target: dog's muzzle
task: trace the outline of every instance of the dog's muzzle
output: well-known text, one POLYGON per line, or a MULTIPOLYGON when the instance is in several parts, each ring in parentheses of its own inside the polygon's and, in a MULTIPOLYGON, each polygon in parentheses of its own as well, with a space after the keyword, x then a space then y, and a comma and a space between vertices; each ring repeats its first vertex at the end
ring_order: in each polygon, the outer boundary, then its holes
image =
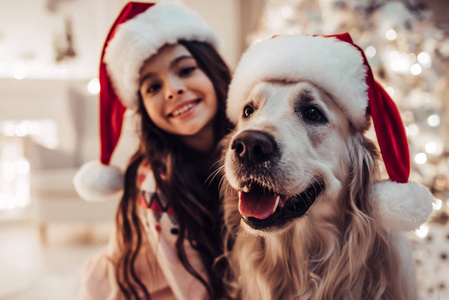
POLYGON ((251 167, 258 164, 268 161, 272 160, 279 152, 277 144, 272 136, 264 132, 260 131, 251 130, 247 130, 242 132, 234 138, 232 143, 231 148, 234 152, 235 156, 239 162, 247 167, 251 167))
POLYGON ((281 153, 280 149, 273 136, 265 132, 254 130, 246 130, 235 136, 231 144, 234 168, 234 175, 239 183, 239 210, 245 223, 254 229, 259 230, 268 230, 271 228, 278 228, 282 227, 294 219, 304 216, 315 200, 324 188, 324 182, 319 178, 309 184, 307 188, 298 195, 284 195, 276 188, 279 184, 276 177, 276 165, 280 159, 281 153))

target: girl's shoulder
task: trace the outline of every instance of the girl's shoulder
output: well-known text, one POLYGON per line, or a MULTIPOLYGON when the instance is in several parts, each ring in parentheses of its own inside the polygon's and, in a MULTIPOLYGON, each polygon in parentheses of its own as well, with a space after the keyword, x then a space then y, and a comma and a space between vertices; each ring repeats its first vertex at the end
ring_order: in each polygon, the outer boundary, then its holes
POLYGON ((137 187, 142 191, 152 192, 156 191, 156 185, 152 168, 147 160, 143 160, 139 166, 137 172, 137 187))
POLYGON ((144 159, 140 164, 137 171, 136 183, 138 190, 139 195, 138 196, 138 205, 143 208, 148 209, 148 207, 157 190, 153 171, 148 161, 144 159))
MULTIPOLYGON (((145 160, 139 165, 137 173, 137 185, 139 193, 138 200, 138 204, 142 207, 158 213, 164 213, 162 212, 172 213, 172 211, 168 204, 168 202, 165 198, 160 196, 157 186, 153 171, 150 164, 145 160)), ((165 180, 165 174, 160 174, 162 180, 165 180)))

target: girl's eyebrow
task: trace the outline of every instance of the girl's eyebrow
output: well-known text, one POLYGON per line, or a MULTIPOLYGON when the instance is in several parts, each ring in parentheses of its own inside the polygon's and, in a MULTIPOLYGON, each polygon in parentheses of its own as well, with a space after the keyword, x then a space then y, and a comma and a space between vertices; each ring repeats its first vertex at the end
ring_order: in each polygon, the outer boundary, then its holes
POLYGON ((139 86, 143 86, 141 85, 148 79, 152 77, 156 76, 156 73, 150 72, 141 77, 139 84, 139 86))
POLYGON ((177 64, 181 61, 185 59, 192 59, 194 58, 190 55, 182 55, 178 57, 173 60, 170 64, 170 68, 172 68, 176 66, 176 64, 177 64))
MULTIPOLYGON (((188 55, 182 55, 176 58, 170 63, 169 68, 173 68, 181 61, 185 59, 194 59, 192 56, 188 55)), ((139 86, 141 86, 143 82, 152 77, 156 76, 156 73, 150 72, 146 74, 140 79, 139 86)))

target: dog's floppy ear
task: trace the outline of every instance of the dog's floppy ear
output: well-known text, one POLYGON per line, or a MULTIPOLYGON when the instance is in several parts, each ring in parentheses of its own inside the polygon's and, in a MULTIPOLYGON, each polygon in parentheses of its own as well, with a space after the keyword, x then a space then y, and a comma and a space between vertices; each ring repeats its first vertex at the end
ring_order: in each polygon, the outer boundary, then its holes
POLYGON ((378 152, 374 144, 361 133, 354 130, 349 145, 350 167, 349 172, 348 185, 350 192, 350 198, 354 199, 354 204, 365 213, 372 214, 372 210, 368 208, 366 201, 370 198, 371 191, 372 191, 371 187, 373 184, 376 174, 376 161, 378 158, 378 152))

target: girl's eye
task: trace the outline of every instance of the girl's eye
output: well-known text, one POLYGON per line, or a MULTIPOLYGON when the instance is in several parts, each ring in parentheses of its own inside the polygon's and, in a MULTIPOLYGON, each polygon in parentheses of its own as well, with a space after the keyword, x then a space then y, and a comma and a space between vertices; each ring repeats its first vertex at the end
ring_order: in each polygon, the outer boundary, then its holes
POLYGON ((151 84, 147 89, 147 94, 151 94, 155 93, 161 88, 161 84, 157 83, 155 84, 151 84))
POLYGON ((308 120, 316 122, 325 122, 327 121, 323 114, 317 108, 313 107, 309 107, 305 109, 303 114, 308 120))
POLYGON ((246 118, 250 117, 254 112, 254 107, 251 105, 248 104, 244 107, 243 112, 243 117, 246 118))
POLYGON ((195 66, 191 66, 193 67, 188 67, 182 68, 180 72, 180 76, 187 76, 191 74, 196 68, 195 66))

